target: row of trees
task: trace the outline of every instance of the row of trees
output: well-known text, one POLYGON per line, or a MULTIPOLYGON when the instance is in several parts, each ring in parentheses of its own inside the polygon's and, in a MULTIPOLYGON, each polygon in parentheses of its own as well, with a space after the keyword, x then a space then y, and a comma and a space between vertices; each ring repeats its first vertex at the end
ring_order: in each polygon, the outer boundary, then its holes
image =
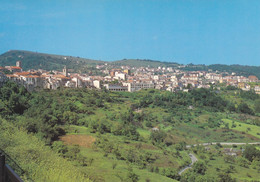
MULTIPOLYGON (((221 112, 226 111, 242 113, 253 115, 260 111, 260 101, 256 101, 254 111, 245 101, 236 106, 232 101, 225 100, 218 91, 211 89, 200 88, 202 89, 193 89, 188 93, 180 92, 174 93, 166 92, 162 93, 158 92, 154 93, 149 93, 145 95, 141 98, 139 103, 139 107, 147 107, 151 105, 159 106, 165 108, 169 109, 174 108, 192 106, 196 107, 203 108, 209 111, 217 111, 221 112)), ((241 90, 239 95, 242 99, 246 99, 251 100, 259 99, 259 95, 251 91, 247 92, 241 90)))

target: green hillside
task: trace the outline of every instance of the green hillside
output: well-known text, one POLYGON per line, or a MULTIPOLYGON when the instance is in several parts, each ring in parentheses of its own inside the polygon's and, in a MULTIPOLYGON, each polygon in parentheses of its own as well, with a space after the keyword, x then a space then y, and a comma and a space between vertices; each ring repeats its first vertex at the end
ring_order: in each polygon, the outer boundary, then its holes
POLYGON ((62 69, 66 64, 69 69, 72 69, 76 71, 80 71, 84 72, 90 68, 92 65, 92 67, 96 65, 97 64, 103 63, 102 61, 98 61, 94 60, 81 58, 77 57, 67 56, 48 54, 34 52, 26 51, 14 50, 12 50, 0 55, 0 65, 2 66, 11 65, 15 65, 15 64, 17 60, 21 60, 22 62, 22 66, 24 70, 33 69, 55 70, 62 70, 62 69))
POLYGON ((111 65, 120 66, 125 65, 133 67, 147 67, 147 66, 151 67, 155 67, 155 68, 160 66, 163 67, 175 67, 179 65, 178 63, 170 62, 164 62, 151 60, 143 59, 144 60, 140 59, 122 59, 124 60, 115 61, 111 63, 111 65))
MULTIPOLYGON (((0 66, 15 65, 16 60, 22 60, 23 70, 33 69, 56 70, 61 70, 65 65, 69 68, 71 72, 91 73, 96 74, 102 74, 94 67, 98 64, 107 63, 110 68, 116 68, 120 66, 142 67, 146 67, 148 66, 154 68, 161 66, 162 67, 176 67, 181 65, 173 62, 164 62, 145 59, 126 59, 115 61, 108 62, 69 56, 57 55, 41 53, 26 51, 16 50, 12 50, 0 55, 0 66)), ((220 64, 208 65, 198 65, 188 64, 186 67, 180 68, 187 71, 207 71, 210 69, 214 71, 226 72, 230 73, 234 72, 240 75, 248 76, 251 75, 256 75, 260 80, 260 66, 254 66, 232 65, 224 65, 220 64)))
POLYGON ((104 90, 76 89, 44 90, 32 93, 27 92, 23 87, 19 87, 13 83, 9 82, 0 89, 0 118, 0 136, 4 139, 0 141, 0 147, 10 154, 27 173, 29 177, 37 181, 44 181, 44 174, 49 170, 55 169, 54 173, 48 173, 48 181, 57 181, 60 172, 62 178, 66 178, 66 171, 71 165, 75 166, 74 179, 82 179, 82 175, 91 180, 103 182, 137 181, 144 182, 151 181, 155 182, 168 181, 203 181, 216 182, 235 178, 239 181, 249 180, 258 180, 259 173, 260 153, 254 146, 250 147, 233 145, 229 146, 213 145, 208 148, 201 146, 186 148, 186 145, 215 142, 234 142, 239 143, 260 142, 260 118, 259 103, 260 96, 252 92, 246 92, 239 90, 230 90, 223 88, 217 92, 213 89, 196 89, 186 93, 182 92, 174 93, 156 90, 142 90, 134 93, 124 92, 109 92, 104 90), (190 153, 194 154, 198 159, 193 168, 186 171, 181 175, 177 173, 191 162, 190 153), (236 157, 228 156, 223 152, 225 147, 234 148, 241 152, 236 157), (45 166, 44 170, 40 170, 36 164, 40 160, 40 167, 45 166), (245 149, 245 153, 241 154, 242 149, 245 149), (29 144, 29 137, 33 142, 29 144), (26 159, 22 158, 26 154, 26 159))
POLYGON ((21 60, 22 64, 24 70, 33 69, 56 70, 61 70, 65 65, 73 71, 78 72, 93 72, 97 71, 95 65, 99 64, 106 63, 112 67, 115 68, 118 66, 126 65, 134 67, 144 67, 148 66, 152 67, 165 66, 169 66, 174 67, 179 65, 176 63, 163 62, 150 60, 132 59, 126 59, 118 61, 108 62, 95 60, 76 57, 60 55, 47 54, 27 51, 17 50, 12 50, 0 55, 0 66, 15 65, 16 61, 21 60))
POLYGON ((227 65, 221 64, 205 65, 196 65, 190 64, 183 68, 181 69, 188 71, 207 71, 210 69, 213 71, 226 72, 231 73, 233 72, 237 74, 238 75, 242 75, 247 77, 251 75, 255 75, 256 76, 260 79, 260 66, 254 66, 236 65, 227 65))

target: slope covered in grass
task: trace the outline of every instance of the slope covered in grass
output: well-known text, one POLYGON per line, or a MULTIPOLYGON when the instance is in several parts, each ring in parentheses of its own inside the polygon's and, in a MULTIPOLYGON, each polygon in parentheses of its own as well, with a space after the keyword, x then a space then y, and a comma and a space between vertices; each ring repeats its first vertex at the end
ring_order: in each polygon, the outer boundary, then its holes
POLYGON ((53 182, 58 182, 62 181, 66 182, 85 182, 89 181, 86 175, 73 165, 67 160, 62 158, 56 153, 52 151, 49 147, 45 146, 44 142, 40 140, 31 134, 27 134, 26 130, 19 129, 11 124, 0 118, 0 148, 4 150, 26 173, 26 175, 21 177, 25 179, 28 177, 35 181, 40 181, 44 182, 48 181, 53 182))
MULTIPOLYGON (((82 177, 88 176, 91 181, 171 181, 178 180, 187 181, 185 176, 179 176, 178 171, 191 162, 189 152, 197 152, 199 158, 204 164, 198 163, 198 167, 202 167, 211 172, 212 168, 208 161, 213 159, 210 153, 206 156, 206 149, 187 149, 185 144, 192 144, 208 142, 259 142, 259 138, 254 135, 260 124, 260 119, 258 110, 254 108, 255 103, 253 98, 260 98, 256 94, 251 92, 245 93, 238 90, 234 91, 223 89, 217 91, 213 89, 195 89, 188 93, 180 92, 174 93, 156 90, 142 90, 134 93, 118 92, 111 92, 104 90, 76 89, 44 90, 38 92, 30 93, 12 83, 8 83, 0 89, 0 98, 3 103, 0 108, 0 115, 6 119, 3 126, 13 128, 2 130, 7 132, 0 133, 3 139, 1 146, 14 157, 34 179, 46 180, 52 177, 57 181, 63 173, 57 171, 69 168, 73 168, 76 179, 80 181, 82 177), (237 130, 224 122, 230 120, 244 124, 252 125, 251 131, 246 132, 237 130), (44 172, 54 169, 54 173, 47 178, 44 172), (22 158, 28 153, 31 163, 22 158), (17 136, 12 130, 23 133, 17 136), (52 164, 49 160, 54 161, 58 161, 52 164), (13 141, 14 145, 7 145, 13 141), (233 101, 233 96, 238 99, 233 101), (16 128, 25 128, 20 130, 16 128)), ((210 181, 213 176, 206 175, 195 168, 192 173, 187 173, 189 179, 196 177, 210 181)), ((224 160, 225 156, 219 148, 216 156, 224 160)), ((227 162, 218 170, 226 174, 227 162)), ((253 170, 254 162, 249 161, 249 170, 253 170)), ((249 160, 240 154, 241 160, 249 160)), ((239 161, 235 161, 233 165, 240 165, 239 161)), ((239 175, 242 180, 247 177, 239 175)))

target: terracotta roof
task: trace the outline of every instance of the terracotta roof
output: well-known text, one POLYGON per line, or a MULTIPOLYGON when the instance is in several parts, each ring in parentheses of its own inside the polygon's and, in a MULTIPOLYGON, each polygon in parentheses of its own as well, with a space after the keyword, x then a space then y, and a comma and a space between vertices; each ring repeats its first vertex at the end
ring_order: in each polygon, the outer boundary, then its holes
POLYGON ((248 78, 251 80, 258 80, 258 78, 256 76, 252 75, 251 74, 248 78))
POLYGON ((40 73, 36 71, 30 73, 33 75, 39 75, 40 73))
POLYGON ((53 77, 64 79, 70 79, 70 78, 63 75, 54 75, 53 77))
POLYGON ((15 72, 14 74, 16 75, 25 76, 30 74, 30 72, 15 72))
POLYGON ((5 75, 8 77, 17 77, 19 76, 13 75, 5 75))
POLYGON ((29 75, 24 77, 31 78, 39 78, 39 76, 35 75, 29 75))
POLYGON ((41 77, 49 77, 53 75, 51 75, 41 75, 41 77))
POLYGON ((23 69, 20 67, 14 66, 10 66, 11 69, 23 69))

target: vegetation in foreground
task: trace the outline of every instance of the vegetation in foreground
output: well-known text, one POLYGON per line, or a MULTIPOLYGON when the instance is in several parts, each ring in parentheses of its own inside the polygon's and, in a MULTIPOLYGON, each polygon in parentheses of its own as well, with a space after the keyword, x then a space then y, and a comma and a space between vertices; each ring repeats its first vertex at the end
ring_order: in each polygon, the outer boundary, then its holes
POLYGON ((0 141, 0 147, 8 153, 27 173, 26 175, 36 181, 79 181, 89 179, 93 181, 221 181, 246 181, 258 180, 260 155, 258 148, 246 146, 230 146, 241 151, 235 158, 224 153, 226 147, 218 145, 207 148, 199 146, 187 149, 185 144, 192 144, 208 142, 260 142, 260 136, 259 129, 260 125, 259 96, 252 92, 245 92, 231 88, 224 88, 220 91, 213 88, 209 89, 195 89, 188 93, 173 93, 155 90, 145 90, 133 93, 112 92, 82 89, 62 89, 54 91, 45 90, 33 93, 29 93, 23 88, 9 82, 0 89, 1 138, 6 139, 0 141), (180 176, 177 172, 191 162, 189 155, 190 151, 196 155, 199 160, 193 167, 180 176), (73 174, 71 178, 67 176, 73 174))

